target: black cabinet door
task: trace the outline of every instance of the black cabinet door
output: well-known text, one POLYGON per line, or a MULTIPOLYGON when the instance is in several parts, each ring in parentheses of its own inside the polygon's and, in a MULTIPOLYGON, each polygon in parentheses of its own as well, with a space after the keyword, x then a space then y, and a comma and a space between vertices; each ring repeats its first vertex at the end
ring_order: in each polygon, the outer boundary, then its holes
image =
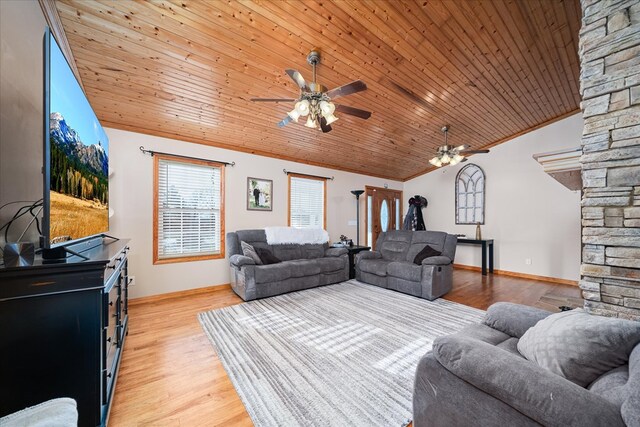
POLYGON ((80 426, 95 426, 100 424, 100 355, 102 331, 101 319, 102 293, 99 289, 54 294, 2 301, 0 305, 0 381, 0 417, 53 398, 70 397, 77 401, 80 426))

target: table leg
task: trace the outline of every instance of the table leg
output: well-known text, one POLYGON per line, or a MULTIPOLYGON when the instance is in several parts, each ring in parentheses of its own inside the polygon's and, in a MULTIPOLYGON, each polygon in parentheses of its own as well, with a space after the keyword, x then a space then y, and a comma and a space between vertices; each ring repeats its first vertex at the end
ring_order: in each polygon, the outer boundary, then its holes
POLYGON ((482 242, 482 275, 487 275, 487 246, 486 242, 482 242))
POLYGON ((494 246, 492 242, 489 246, 489 272, 493 274, 494 272, 494 246))

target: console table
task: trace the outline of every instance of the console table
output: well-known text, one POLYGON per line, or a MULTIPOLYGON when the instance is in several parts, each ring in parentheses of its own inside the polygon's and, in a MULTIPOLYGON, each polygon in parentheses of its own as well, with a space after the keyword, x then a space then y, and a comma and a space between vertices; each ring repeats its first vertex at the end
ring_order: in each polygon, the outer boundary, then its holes
POLYGON ((487 275, 487 257, 488 259, 488 271, 493 274, 494 270, 494 239, 480 239, 458 238, 457 243, 460 244, 464 244, 477 245, 481 246, 482 256, 482 275, 487 275))
POLYGON ((106 426, 128 324, 128 240, 106 241, 102 243, 82 253, 88 260, 73 256, 60 263, 49 263, 37 257, 33 265, 24 267, 0 267, 0 394, 0 417, 54 398, 69 397, 77 401, 79 426, 106 426))
POLYGON ((352 246, 348 246, 344 247, 348 250, 349 264, 349 279, 355 279, 355 256, 357 253, 371 249, 371 247, 365 246, 359 246, 356 245, 352 246))

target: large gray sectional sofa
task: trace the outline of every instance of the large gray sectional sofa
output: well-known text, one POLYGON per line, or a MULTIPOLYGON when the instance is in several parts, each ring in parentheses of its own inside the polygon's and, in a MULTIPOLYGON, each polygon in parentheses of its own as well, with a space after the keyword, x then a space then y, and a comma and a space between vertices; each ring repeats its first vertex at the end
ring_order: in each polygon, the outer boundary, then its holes
MULTIPOLYGON (((417 368, 414 386, 413 405, 414 427, 467 426, 608 426, 640 426, 640 344, 635 345, 629 356, 628 363, 610 370, 599 376, 587 387, 583 387, 524 358, 518 350, 518 343, 527 331, 552 313, 543 310, 511 303, 497 303, 490 307, 482 323, 470 325, 458 333, 436 339, 432 350, 421 359, 417 368)), ((545 352, 562 352, 562 346, 582 346, 584 341, 570 339, 545 348, 545 352)))
POLYGON ((349 268, 348 253, 345 248, 331 248, 326 244, 291 244, 271 245, 267 243, 266 234, 263 229, 255 229, 226 233, 226 249, 230 262, 231 287, 243 300, 247 301, 320 286, 342 282, 349 279, 349 268), (267 248, 283 262, 267 265, 256 265, 253 259, 243 255, 240 241, 246 242, 256 248, 267 248))
POLYGON ((444 232, 430 231, 415 231, 396 230, 381 233, 377 239, 375 251, 359 253, 356 257, 356 278, 360 281, 377 286, 394 290, 430 300, 434 300, 450 291, 452 287, 453 261, 455 256, 457 241, 457 237, 444 232), (421 266, 413 263, 415 256, 427 245, 440 252, 441 255, 423 259, 421 266))

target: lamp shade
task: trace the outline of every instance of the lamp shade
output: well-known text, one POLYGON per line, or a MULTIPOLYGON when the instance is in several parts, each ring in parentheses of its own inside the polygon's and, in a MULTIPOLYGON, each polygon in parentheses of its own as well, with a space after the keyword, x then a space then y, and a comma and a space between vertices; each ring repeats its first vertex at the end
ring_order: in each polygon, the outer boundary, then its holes
POLYGON ((324 116, 326 120, 327 125, 329 125, 338 120, 338 119, 339 118, 332 114, 325 114, 324 116))
POLYGON ((310 108, 310 104, 308 100, 304 99, 295 104, 295 109, 299 114, 299 116, 305 116, 309 114, 310 108))
POLYGON ((335 106, 333 103, 325 101, 321 101, 319 105, 322 115, 325 117, 332 115, 335 111, 335 106))
POLYGON ((315 119, 310 115, 309 115, 306 123, 305 124, 306 127, 313 128, 317 128, 317 124, 315 119))
POLYGON ((296 122, 298 122, 299 116, 300 118, 300 114, 297 109, 298 108, 294 108, 294 109, 287 113, 290 118, 296 122))

